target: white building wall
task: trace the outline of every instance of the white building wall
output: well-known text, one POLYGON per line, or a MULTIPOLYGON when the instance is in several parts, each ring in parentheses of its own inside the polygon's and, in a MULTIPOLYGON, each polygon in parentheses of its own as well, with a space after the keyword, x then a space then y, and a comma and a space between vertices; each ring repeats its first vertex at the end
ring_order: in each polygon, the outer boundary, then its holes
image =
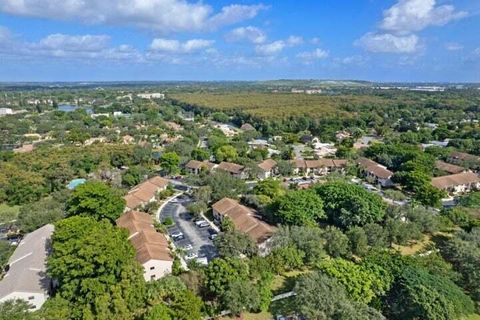
POLYGON ((144 270, 144 277, 145 281, 157 280, 171 273, 172 271, 173 261, 155 260, 149 260, 143 264, 144 270))

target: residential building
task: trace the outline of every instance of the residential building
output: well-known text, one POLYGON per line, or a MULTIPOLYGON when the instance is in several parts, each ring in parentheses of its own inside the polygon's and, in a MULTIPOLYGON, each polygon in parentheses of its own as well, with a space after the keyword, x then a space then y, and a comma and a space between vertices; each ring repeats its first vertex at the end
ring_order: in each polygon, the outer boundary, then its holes
POLYGON ((9 115, 13 114, 13 110, 10 108, 0 108, 0 116, 9 115))
POLYGON ((480 164, 480 157, 466 153, 460 152, 452 152, 448 158, 447 159, 448 162, 459 165, 470 164, 480 164))
POLYGON ((251 125, 252 124, 246 123, 244 124, 239 128, 243 131, 253 131, 257 130, 251 125))
POLYGON ((136 260, 144 267, 144 277, 145 281, 149 281, 159 279, 171 273, 173 264, 173 256, 170 250, 168 241, 164 235, 155 231, 154 224, 152 217, 146 213, 135 211, 131 211, 124 214, 116 220, 117 226, 128 230, 129 234, 128 238, 136 252, 136 260))
POLYGON ((260 170, 257 176, 259 180, 263 180, 271 177, 276 174, 277 170, 277 163, 275 160, 271 159, 267 159, 262 162, 263 163, 258 164, 258 166, 260 170))
POLYGON ((431 183, 435 187, 439 189, 447 191, 449 194, 456 195, 469 192, 473 190, 480 190, 480 178, 476 173, 470 172, 461 173, 445 176, 433 178, 431 183))
POLYGON ((209 171, 210 171, 216 167, 216 164, 212 163, 208 161, 204 161, 190 160, 186 165, 185 167, 188 172, 192 174, 199 174, 202 170, 209 171))
POLYGON ((54 230, 53 224, 48 224, 26 235, 19 244, 8 261, 7 268, 7 272, 0 282, 0 302, 18 299, 23 300, 30 304, 32 310, 38 310, 48 298, 51 287, 51 280, 46 274, 46 259, 50 252, 51 236, 54 230))
POLYGON ((238 201, 228 198, 224 198, 212 205, 212 212, 215 220, 222 222, 227 217, 231 220, 236 230, 246 234, 258 245, 261 253, 266 253, 268 250, 268 241, 274 233, 276 228, 262 221, 254 210, 238 203, 238 201))
POLYGON ((465 168, 457 165, 447 163, 439 160, 435 162, 435 168, 439 170, 445 172, 449 174, 455 174, 460 173, 466 171, 465 168))
POLYGON ((163 99, 165 98, 165 94, 161 93, 139 93, 141 94, 137 94, 137 97, 144 99, 163 99))
POLYGON ((393 186, 393 182, 391 179, 394 173, 386 168, 385 166, 379 164, 372 160, 365 158, 358 158, 357 163, 363 173, 368 179, 372 179, 374 182, 379 184, 383 187, 393 186))
POLYGON ((310 160, 296 159, 292 161, 294 174, 299 175, 315 175, 322 176, 330 173, 334 171, 342 171, 345 169, 347 162, 346 160, 338 159, 326 159, 310 160))
POLYGON ((32 144, 25 144, 21 146, 21 147, 13 149, 13 152, 18 153, 25 153, 32 152, 34 148, 34 145, 32 144))
POLYGON ((237 178, 242 179, 246 179, 247 177, 244 166, 233 163, 227 162, 221 162, 220 164, 215 167, 215 169, 224 171, 237 178))
POLYGON ((126 202, 126 210, 132 210, 145 205, 150 202, 155 201, 155 197, 157 193, 166 190, 167 186, 169 185, 169 181, 165 179, 158 176, 156 176, 143 182, 130 190, 124 198, 126 202))

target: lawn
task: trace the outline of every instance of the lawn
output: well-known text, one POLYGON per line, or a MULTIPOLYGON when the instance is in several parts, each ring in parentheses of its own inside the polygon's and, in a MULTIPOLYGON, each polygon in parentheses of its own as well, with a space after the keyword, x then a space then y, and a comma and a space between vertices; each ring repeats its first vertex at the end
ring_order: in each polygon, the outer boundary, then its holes
POLYGON ((394 243, 393 247, 398 250, 399 250, 402 255, 412 255, 417 253, 424 249, 430 244, 432 243, 432 241, 431 236, 427 235, 420 241, 416 241, 410 245, 406 246, 395 245, 394 243))
POLYGON ((17 219, 20 210, 20 206, 9 206, 6 204, 2 203, 1 205, 0 203, 0 224, 6 223, 11 221, 17 219))

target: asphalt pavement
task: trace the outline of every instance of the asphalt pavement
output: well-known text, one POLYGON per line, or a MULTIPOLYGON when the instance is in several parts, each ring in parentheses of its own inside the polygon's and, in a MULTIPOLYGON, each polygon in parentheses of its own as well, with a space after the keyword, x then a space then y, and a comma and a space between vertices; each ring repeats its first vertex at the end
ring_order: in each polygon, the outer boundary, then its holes
POLYGON ((174 221, 174 225, 168 229, 170 235, 177 232, 182 232, 184 236, 184 239, 174 241, 176 248, 185 248, 190 245, 193 248, 185 251, 188 253, 192 252, 197 254, 199 258, 207 258, 207 261, 210 261, 217 256, 217 251, 213 243, 209 238, 211 234, 208 227, 202 228, 197 227, 194 222, 191 215, 188 212, 186 208, 192 202, 191 198, 185 195, 183 195, 165 204, 160 213, 160 219, 162 222, 169 217, 174 221))

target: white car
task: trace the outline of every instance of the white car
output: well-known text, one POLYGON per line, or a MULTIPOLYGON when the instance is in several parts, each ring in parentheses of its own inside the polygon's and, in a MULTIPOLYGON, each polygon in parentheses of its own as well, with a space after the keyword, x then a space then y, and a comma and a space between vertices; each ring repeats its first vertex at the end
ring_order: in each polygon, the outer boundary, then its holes
POLYGON ((194 247, 190 244, 187 244, 184 246, 180 248, 186 251, 192 250, 193 248, 194 247))
POLYGON ((203 220, 199 220, 195 222, 196 226, 200 228, 204 228, 210 226, 210 225, 207 221, 203 220))
POLYGON ((188 260, 196 259, 198 256, 198 254, 194 252, 190 252, 185 255, 185 259, 188 260))

